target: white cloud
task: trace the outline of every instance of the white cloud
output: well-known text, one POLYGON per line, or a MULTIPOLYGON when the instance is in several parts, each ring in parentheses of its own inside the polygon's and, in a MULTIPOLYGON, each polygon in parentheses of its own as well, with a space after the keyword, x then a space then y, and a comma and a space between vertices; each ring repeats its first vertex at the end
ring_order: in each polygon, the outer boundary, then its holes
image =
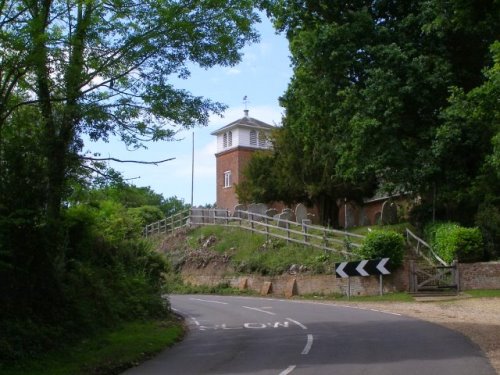
POLYGON ((241 72, 242 71, 234 67, 229 69, 225 72, 229 75, 239 75, 241 72))

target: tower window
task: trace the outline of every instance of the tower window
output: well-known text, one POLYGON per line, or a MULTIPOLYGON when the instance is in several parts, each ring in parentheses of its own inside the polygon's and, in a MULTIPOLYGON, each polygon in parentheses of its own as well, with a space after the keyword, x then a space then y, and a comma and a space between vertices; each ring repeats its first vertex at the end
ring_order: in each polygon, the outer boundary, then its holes
POLYGON ((227 137, 227 133, 224 133, 223 136, 223 147, 226 148, 227 146, 227 141, 228 143, 227 137))
POLYGON ((228 147, 231 147, 232 145, 232 133, 230 130, 228 133, 228 140, 227 138, 228 147))
POLYGON ((224 188, 231 187, 232 182, 231 179, 231 171, 227 171, 225 172, 224 173, 224 188))
POLYGON ((255 130, 251 130, 250 133, 250 145, 256 146, 257 144, 257 132, 255 130))

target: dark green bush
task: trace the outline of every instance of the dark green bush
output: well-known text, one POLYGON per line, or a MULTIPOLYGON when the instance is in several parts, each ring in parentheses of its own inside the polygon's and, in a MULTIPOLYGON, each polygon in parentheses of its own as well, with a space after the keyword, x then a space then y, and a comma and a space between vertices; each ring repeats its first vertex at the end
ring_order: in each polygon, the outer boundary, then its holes
POLYGON ((359 251, 359 255, 364 259, 390 258, 390 261, 394 268, 401 266, 403 259, 405 247, 405 244, 403 236, 397 232, 391 231, 374 230, 368 233, 359 251))
POLYGON ((466 228, 454 223, 441 223, 433 225, 426 230, 426 234, 434 251, 440 257, 445 261, 451 263, 454 259, 463 262, 471 262, 483 260, 484 246, 481 231, 477 228, 466 228))
POLYGON ((485 248, 485 261, 500 259, 500 209, 498 205, 490 204, 484 204, 479 208, 475 218, 475 225, 477 225, 482 232, 485 248))

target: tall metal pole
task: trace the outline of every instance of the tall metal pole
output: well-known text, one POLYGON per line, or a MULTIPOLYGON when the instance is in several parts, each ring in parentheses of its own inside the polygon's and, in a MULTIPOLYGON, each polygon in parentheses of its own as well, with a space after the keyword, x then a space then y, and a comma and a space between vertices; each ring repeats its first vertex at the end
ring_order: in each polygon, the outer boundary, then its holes
POLYGON ((193 200, 194 182, 194 132, 193 130, 192 137, 192 172, 191 191, 191 209, 193 206, 193 200))

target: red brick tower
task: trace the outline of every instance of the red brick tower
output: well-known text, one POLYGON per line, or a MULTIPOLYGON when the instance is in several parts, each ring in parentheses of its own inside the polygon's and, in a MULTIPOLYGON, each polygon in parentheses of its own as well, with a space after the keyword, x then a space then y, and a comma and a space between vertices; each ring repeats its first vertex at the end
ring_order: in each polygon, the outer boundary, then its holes
POLYGON ((244 117, 233 122, 211 133, 217 137, 216 170, 216 200, 217 208, 223 208, 233 211, 235 205, 239 204, 235 189, 235 185, 242 181, 242 171, 250 159, 253 152, 257 150, 267 149, 271 148, 271 144, 269 140, 269 136, 273 126, 256 119, 249 117, 248 110, 244 110, 244 117))

